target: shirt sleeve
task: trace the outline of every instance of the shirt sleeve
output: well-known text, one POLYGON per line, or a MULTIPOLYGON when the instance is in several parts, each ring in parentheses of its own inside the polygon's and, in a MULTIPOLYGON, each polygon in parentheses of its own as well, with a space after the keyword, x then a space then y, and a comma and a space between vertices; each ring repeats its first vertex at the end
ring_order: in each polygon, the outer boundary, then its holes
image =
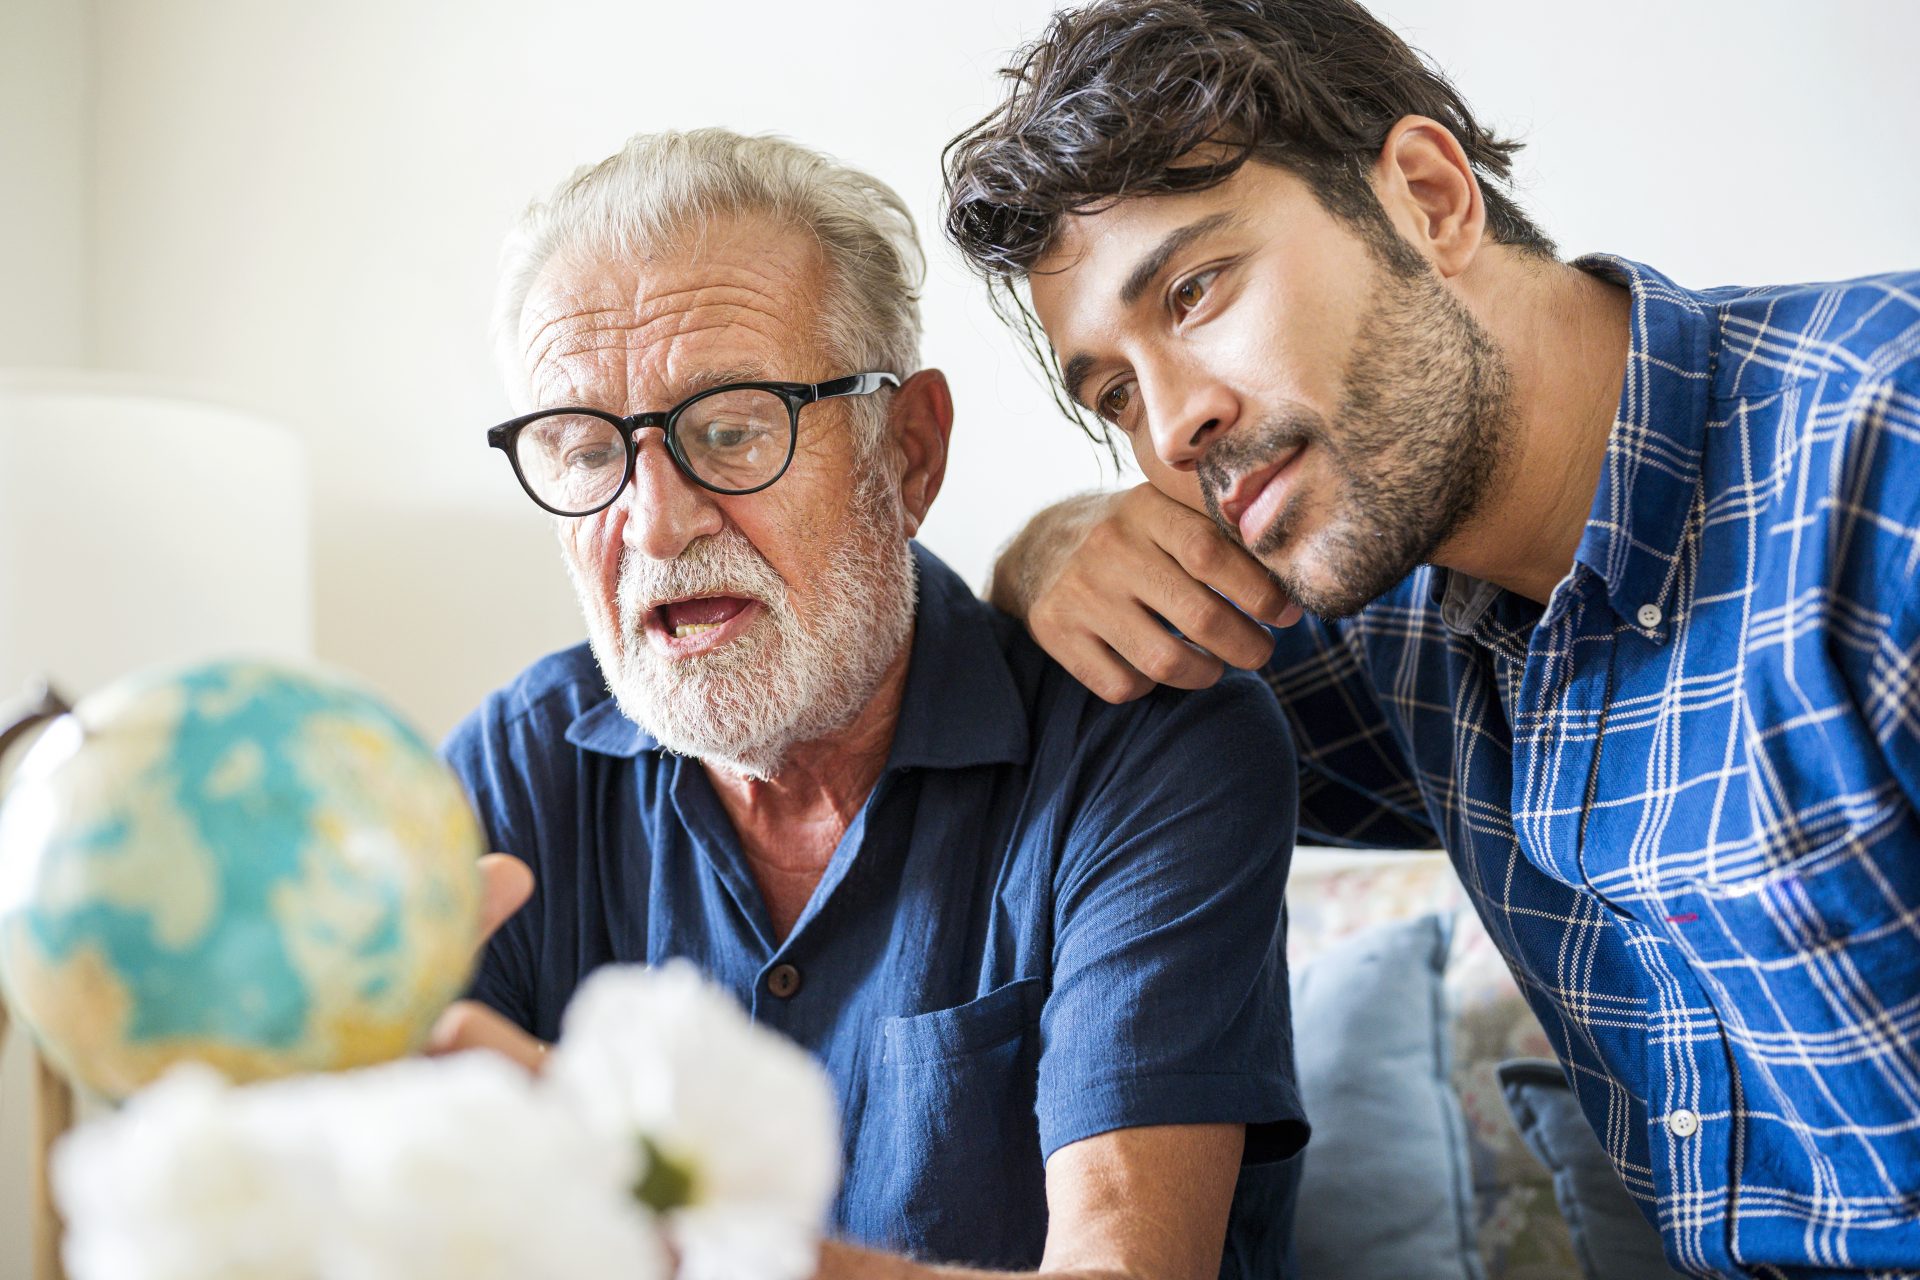
POLYGON ((1920 809, 1920 359, 1909 342, 1897 363, 1853 390, 1841 451, 1827 472, 1834 566, 1828 588, 1833 598, 1828 644, 1850 683, 1854 700, 1907 800, 1909 814, 1920 809))
POLYGON ((536 851, 531 845, 533 823, 497 694, 454 729, 442 747, 442 755, 465 786, 492 851, 507 853, 527 861, 536 871, 534 898, 498 928, 482 952, 468 994, 532 1034, 535 1021, 533 948, 530 932, 541 890, 536 851))
POLYGON ((1283 1160, 1303 1146, 1307 1132, 1295 1085, 1284 952, 1283 894, 1295 827, 1294 754, 1273 702, 1249 677, 1231 677, 1214 689, 1188 694, 1162 689, 1132 708, 1090 713, 1083 744, 1092 778, 1067 832, 1068 846, 1055 874, 1053 985, 1041 1014, 1042 1046, 1037 1103, 1043 1153, 1115 1129, 1167 1124, 1240 1123, 1247 1125, 1246 1164, 1283 1160))
POLYGON ((1429 849, 1439 846, 1412 769, 1363 664, 1365 637, 1361 630, 1307 616, 1291 627, 1272 629, 1277 646, 1262 675, 1280 703, 1300 757, 1299 817, 1302 835, 1311 842, 1351 847, 1429 849))
POLYGON ((1920 811, 1920 590, 1909 598, 1890 631, 1879 638, 1872 664, 1874 670, 1865 690, 1864 709, 1913 811, 1920 811))

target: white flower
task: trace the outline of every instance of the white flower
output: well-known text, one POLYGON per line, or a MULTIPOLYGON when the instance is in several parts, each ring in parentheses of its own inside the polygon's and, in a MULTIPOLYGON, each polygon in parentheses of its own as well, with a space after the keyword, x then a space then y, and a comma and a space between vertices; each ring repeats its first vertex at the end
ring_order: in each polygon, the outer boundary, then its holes
POLYGON ((358 1074, 347 1088, 344 1078, 312 1081, 316 1092, 330 1085, 334 1091, 309 1110, 330 1112, 337 1127, 332 1139, 343 1224, 324 1274, 355 1280, 418 1280, 425 1276, 464 1280, 655 1280, 668 1274, 665 1252, 652 1220, 630 1193, 640 1164, 636 1152, 616 1135, 595 1133, 548 1091, 536 1089, 524 1070, 491 1054, 465 1053, 443 1059, 400 1062, 358 1074))
POLYGON ((831 1085, 809 1054, 781 1036, 754 1026, 732 1000, 684 964, 662 970, 605 969, 587 981, 570 1010, 547 1078, 537 1082, 508 1062, 480 1052, 236 1088, 205 1067, 181 1066, 115 1114, 72 1133, 54 1153, 55 1193, 69 1223, 65 1259, 75 1280, 663 1280, 668 1255, 647 1205, 659 1209, 686 1280, 808 1280, 816 1266, 821 1228, 840 1176, 838 1124, 831 1085))
POLYGON ((55 1194, 68 1224, 63 1258, 75 1280, 312 1280, 315 1254, 325 1228, 326 1197, 312 1194, 326 1182, 324 1167, 294 1144, 276 1143, 271 1134, 259 1132, 233 1102, 234 1093, 212 1069, 185 1065, 133 1099, 121 1112, 75 1131, 56 1148, 51 1170, 55 1194))
POLYGON ((566 1013, 545 1078, 578 1105, 594 1128, 632 1134, 650 1154, 642 1195, 664 1211, 668 1237, 680 1256, 682 1280, 805 1280, 815 1272, 821 1230, 841 1173, 839 1127, 833 1090, 824 1072, 806 1051, 784 1037, 754 1025, 729 995, 706 982, 691 965, 676 961, 658 969, 614 965, 595 972, 579 989, 566 1013))
POLYGON ((115 1115, 75 1132, 57 1152, 56 1186, 69 1225, 66 1259, 74 1280, 609 1280, 658 1280, 668 1272, 665 1252, 651 1218, 630 1194, 640 1162, 625 1134, 594 1134, 562 1101, 506 1061, 476 1053, 233 1089, 205 1068, 180 1067, 115 1115))

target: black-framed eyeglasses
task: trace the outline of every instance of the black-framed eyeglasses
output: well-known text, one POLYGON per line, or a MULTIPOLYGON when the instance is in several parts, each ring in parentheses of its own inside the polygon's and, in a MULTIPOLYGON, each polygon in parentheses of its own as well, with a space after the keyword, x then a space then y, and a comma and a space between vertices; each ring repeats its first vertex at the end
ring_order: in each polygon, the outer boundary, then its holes
POLYGON ((821 400, 872 393, 901 383, 892 373, 868 372, 814 384, 772 381, 732 383, 696 393, 667 411, 624 416, 573 406, 544 409, 495 426, 487 432, 488 445, 505 452, 522 487, 537 504, 555 516, 592 515, 614 503, 632 478, 641 430, 659 428, 677 469, 696 485, 722 495, 741 495, 762 491, 782 477, 793 458, 801 408, 821 400))

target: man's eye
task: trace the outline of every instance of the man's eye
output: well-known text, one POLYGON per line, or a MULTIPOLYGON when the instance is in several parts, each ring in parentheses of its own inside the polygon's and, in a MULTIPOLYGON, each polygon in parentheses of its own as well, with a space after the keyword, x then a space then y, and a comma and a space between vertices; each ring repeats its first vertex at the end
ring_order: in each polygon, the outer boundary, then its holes
POLYGON ((702 426, 697 433, 697 446, 710 450, 733 450, 745 447, 755 442, 767 433, 757 424, 745 423, 715 422, 702 426))
POLYGON ((1124 417, 1132 402, 1133 393, 1131 384, 1123 382, 1115 385, 1102 394, 1097 407, 1099 415, 1115 424, 1124 426, 1124 417))
POLYGON ((613 464, 617 451, 609 446, 591 446, 570 450, 565 457, 567 466, 572 469, 589 471, 601 469, 613 464))
POLYGON ((1183 312, 1192 311, 1204 298, 1206 293, 1217 273, 1214 269, 1194 275, 1179 283, 1175 288, 1172 296, 1176 307, 1183 312))

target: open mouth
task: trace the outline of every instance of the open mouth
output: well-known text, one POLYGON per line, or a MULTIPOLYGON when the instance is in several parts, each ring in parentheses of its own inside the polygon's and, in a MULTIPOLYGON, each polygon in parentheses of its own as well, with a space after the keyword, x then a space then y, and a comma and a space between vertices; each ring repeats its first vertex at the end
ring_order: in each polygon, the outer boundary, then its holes
POLYGON ((683 656, 710 650, 730 641, 746 629, 764 607, 758 600, 738 596, 716 595, 667 602, 648 610, 645 628, 650 642, 670 653, 683 656))

